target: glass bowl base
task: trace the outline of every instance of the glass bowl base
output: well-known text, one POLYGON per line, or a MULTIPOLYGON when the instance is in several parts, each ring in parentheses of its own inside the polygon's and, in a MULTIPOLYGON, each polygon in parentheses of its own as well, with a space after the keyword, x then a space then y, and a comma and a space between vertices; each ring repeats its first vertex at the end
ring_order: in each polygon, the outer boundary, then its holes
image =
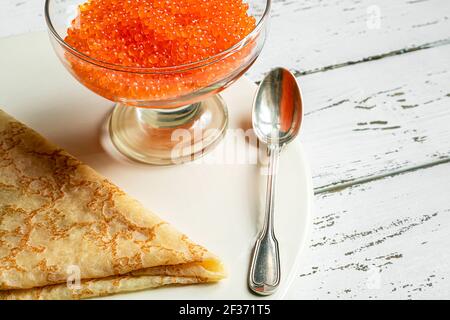
POLYGON ((178 164, 195 160, 214 147, 225 134, 228 122, 228 114, 225 102, 219 95, 215 95, 200 102, 174 109, 161 109, 139 108, 117 103, 112 111, 109 121, 109 133, 114 146, 123 154, 129 158, 141 162, 156 165, 169 165, 178 164))

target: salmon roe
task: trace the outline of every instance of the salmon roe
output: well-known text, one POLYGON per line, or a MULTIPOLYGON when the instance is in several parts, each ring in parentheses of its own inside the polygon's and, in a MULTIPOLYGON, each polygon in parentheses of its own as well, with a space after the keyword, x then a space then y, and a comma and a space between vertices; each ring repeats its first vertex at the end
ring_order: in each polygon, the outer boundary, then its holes
POLYGON ((106 62, 124 66, 147 67, 163 67, 181 65, 210 57, 229 48, 251 32, 255 26, 255 18, 247 15, 248 5, 240 0, 92 0, 80 6, 78 17, 74 20, 65 40, 71 46, 91 57, 106 62))
MULTIPOLYGON (((91 0, 79 6, 78 14, 67 31, 65 42, 80 52, 98 61, 123 67, 156 68, 179 66, 208 58, 226 50, 241 40, 255 28, 255 18, 248 15, 248 5, 241 0, 91 0)), ((118 101, 129 100, 158 100, 172 98, 195 91, 219 81, 234 72, 246 61, 254 47, 251 43, 228 57, 210 65, 188 71, 156 74, 123 71, 104 68, 84 61, 72 54, 66 54, 69 66, 79 80, 94 91, 112 100, 118 101)))

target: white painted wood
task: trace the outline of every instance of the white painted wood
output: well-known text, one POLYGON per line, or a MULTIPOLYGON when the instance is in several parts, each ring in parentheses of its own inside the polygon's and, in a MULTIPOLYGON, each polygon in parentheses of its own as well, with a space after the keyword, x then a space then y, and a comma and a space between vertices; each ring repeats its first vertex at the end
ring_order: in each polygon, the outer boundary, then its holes
POLYGON ((0 0, 0 37, 4 37, 29 32, 45 30, 46 27, 43 12, 45 0, 0 0))
POLYGON ((345 181, 370 177, 432 162, 450 158, 450 46, 442 46, 329 71, 298 78, 305 97, 305 121, 301 138, 305 143, 312 165, 314 184, 318 188, 345 181))
MULTIPOLYGON (((312 70, 326 66, 358 60, 396 50, 418 46, 428 43, 450 38, 450 0, 423 0, 419 1, 405 0, 336 0, 332 1, 312 0, 273 0, 271 30, 261 57, 248 73, 253 80, 260 80, 262 75, 274 66, 281 65, 296 70, 312 70)), ((45 29, 45 24, 42 14, 44 0, 0 0, 0 37, 45 29)))
POLYGON ((391 51, 418 46, 427 43, 450 38, 450 2, 446 0, 426 0, 422 1, 400 0, 396 1, 388 0, 337 0, 333 1, 311 0, 274 0, 270 34, 267 40, 267 45, 260 58, 250 72, 253 78, 258 79, 268 68, 279 65, 289 67, 294 70, 312 70, 349 61, 357 61, 363 58, 383 54, 391 51))
POLYGON ((324 194, 317 196, 315 215, 309 251, 303 257, 298 276, 288 294, 287 298, 326 298, 330 299, 343 298, 422 299, 439 298, 446 299, 450 297, 450 204, 450 164, 441 165, 351 187, 335 193, 324 194))

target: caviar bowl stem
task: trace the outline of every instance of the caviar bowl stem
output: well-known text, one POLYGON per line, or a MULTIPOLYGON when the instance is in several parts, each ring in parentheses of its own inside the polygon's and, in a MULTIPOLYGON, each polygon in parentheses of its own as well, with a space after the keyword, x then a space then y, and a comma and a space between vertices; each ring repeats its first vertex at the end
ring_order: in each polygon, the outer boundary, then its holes
POLYGON ((225 102, 220 95, 215 95, 199 102, 173 109, 138 108, 118 103, 114 108, 109 119, 109 130, 111 139, 114 145, 123 155, 140 162, 156 165, 169 165, 178 164, 195 160, 209 151, 218 143, 225 134, 228 122, 228 114, 225 102))

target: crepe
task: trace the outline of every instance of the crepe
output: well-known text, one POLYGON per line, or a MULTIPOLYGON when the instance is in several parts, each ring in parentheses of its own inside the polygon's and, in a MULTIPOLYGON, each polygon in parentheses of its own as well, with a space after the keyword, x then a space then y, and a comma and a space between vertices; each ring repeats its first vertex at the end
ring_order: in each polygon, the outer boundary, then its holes
POLYGON ((191 284, 217 281, 225 277, 223 265, 217 257, 201 246, 194 243, 106 179, 65 151, 53 145, 40 135, 0 110, 0 299, 75 299, 107 295, 122 292, 154 288, 170 284, 191 284))

